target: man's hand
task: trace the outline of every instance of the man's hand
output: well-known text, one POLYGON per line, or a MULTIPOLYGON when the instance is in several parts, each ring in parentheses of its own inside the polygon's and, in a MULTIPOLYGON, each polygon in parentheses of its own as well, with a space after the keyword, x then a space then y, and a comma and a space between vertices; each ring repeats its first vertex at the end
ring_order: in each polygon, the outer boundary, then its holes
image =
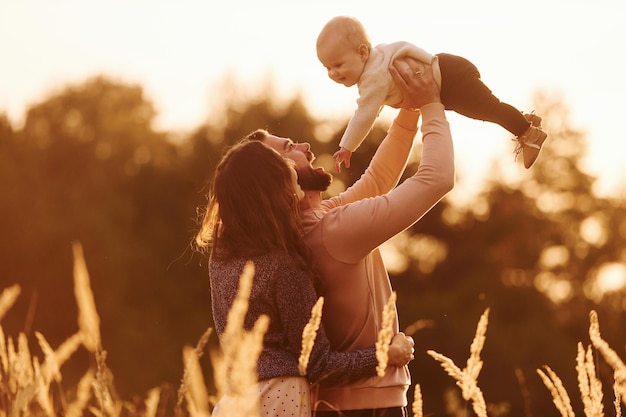
POLYGON ((439 88, 434 80, 433 74, 431 66, 422 63, 412 58, 404 57, 395 60, 389 70, 396 84, 402 93, 403 101, 394 107, 410 109, 418 109, 427 104, 434 102, 440 102, 440 95, 439 88))

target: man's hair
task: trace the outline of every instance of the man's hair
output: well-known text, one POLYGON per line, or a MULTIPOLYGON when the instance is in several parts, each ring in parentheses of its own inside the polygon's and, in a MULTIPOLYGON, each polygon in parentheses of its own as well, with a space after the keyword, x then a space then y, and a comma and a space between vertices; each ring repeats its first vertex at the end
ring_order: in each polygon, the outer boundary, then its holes
POLYGON ((263 141, 269 134, 269 132, 263 129, 257 129, 251 133, 246 136, 241 140, 244 141, 263 141))

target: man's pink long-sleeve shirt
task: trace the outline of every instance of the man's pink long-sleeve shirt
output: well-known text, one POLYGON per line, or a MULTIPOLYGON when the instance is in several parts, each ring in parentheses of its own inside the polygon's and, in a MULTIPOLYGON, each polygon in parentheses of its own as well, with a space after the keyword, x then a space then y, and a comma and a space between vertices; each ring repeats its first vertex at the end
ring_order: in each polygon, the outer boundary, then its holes
MULTIPOLYGON (((364 348, 376 342, 382 321, 382 311, 392 292, 390 281, 378 247, 383 243, 415 223, 451 190, 454 184, 454 155, 450 129, 441 103, 431 103, 421 108, 423 149, 420 165, 416 173, 398 185, 409 158, 417 130, 418 113, 401 110, 362 177, 346 191, 335 197, 323 201, 321 208, 307 210, 301 213, 306 242, 312 250, 316 266, 321 273, 325 289, 325 299, 323 315, 324 325, 333 349, 348 350, 364 348)), ((342 386, 326 386, 322 383, 315 399, 318 410, 338 409, 343 410, 406 406, 410 376, 407 367, 388 367, 384 377, 372 377, 342 386)), ((398 332, 397 313, 393 331, 398 332)))

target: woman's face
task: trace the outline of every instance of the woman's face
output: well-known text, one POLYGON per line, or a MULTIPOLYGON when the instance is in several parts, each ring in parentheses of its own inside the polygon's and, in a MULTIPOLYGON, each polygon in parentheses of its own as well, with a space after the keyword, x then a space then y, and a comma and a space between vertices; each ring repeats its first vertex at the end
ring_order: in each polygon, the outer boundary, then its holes
POLYGON ((294 165, 290 163, 290 170, 292 187, 296 196, 298 201, 300 201, 304 198, 305 194, 304 192, 298 183, 297 176, 294 165))

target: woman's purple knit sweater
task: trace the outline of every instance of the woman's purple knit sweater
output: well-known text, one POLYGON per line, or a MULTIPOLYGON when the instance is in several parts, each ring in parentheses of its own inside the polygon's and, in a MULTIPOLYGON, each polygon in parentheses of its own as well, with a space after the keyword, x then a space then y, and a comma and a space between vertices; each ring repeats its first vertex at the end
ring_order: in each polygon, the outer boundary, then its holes
MULTIPOLYGON (((318 299, 310 276, 303 267, 303 259, 278 252, 247 258, 230 259, 226 261, 211 259, 209 265, 213 317, 217 333, 220 338, 225 329, 227 316, 236 294, 240 277, 246 262, 250 260, 255 264, 255 273, 249 303, 249 307, 244 326, 249 331, 261 313, 270 317, 270 324, 264 339, 264 346, 257 365, 258 381, 281 376, 298 376, 298 360, 302 344, 302 332, 311 315, 311 309, 318 299)), ((374 346, 364 349, 345 352, 335 352, 330 350, 330 345, 322 326, 320 327, 310 358, 306 377, 311 382, 318 382, 322 379, 338 383, 375 375, 377 363, 374 346)))

